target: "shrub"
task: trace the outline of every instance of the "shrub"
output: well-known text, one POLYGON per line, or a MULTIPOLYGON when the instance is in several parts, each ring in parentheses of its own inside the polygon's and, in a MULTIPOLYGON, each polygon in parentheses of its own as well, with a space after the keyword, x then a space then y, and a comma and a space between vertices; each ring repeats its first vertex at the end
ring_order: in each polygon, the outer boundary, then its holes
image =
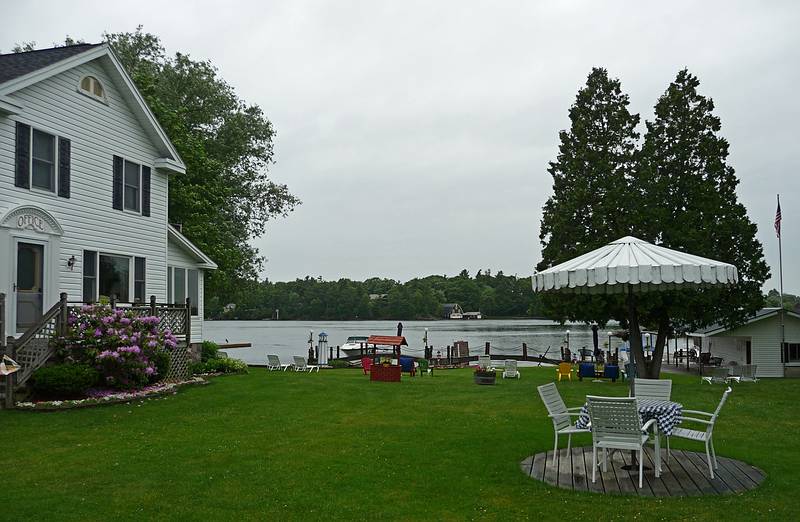
POLYGON ((203 341, 201 345, 201 362, 207 362, 208 360, 215 359, 219 357, 219 346, 217 343, 210 341, 203 341))
POLYGON ((169 329, 159 330, 160 318, 153 316, 138 317, 132 311, 123 309, 113 309, 107 306, 82 306, 79 312, 70 312, 69 321, 69 328, 60 354, 64 360, 93 366, 99 370, 104 384, 119 389, 134 389, 156 381, 166 374, 162 353, 172 350, 177 344, 177 340, 169 329))
POLYGON ((328 362, 328 364, 333 368, 348 368, 352 367, 348 361, 347 360, 339 359, 333 359, 328 362))
POLYGON ((193 373, 197 374, 206 373, 224 373, 228 374, 239 373, 244 374, 248 373, 248 365, 243 361, 238 359, 226 358, 217 358, 215 359, 211 359, 205 362, 196 363, 192 368, 193 373))
POLYGON ((93 367, 82 364, 61 364, 39 368, 31 376, 32 389, 35 396, 41 398, 70 399, 84 397, 87 390, 98 383, 100 376, 99 372, 93 367))

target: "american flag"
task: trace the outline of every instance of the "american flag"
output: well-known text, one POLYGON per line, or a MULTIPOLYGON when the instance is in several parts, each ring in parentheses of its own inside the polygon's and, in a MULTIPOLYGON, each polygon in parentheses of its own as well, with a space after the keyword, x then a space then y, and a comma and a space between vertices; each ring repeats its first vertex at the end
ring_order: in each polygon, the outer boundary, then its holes
POLYGON ((774 226, 778 238, 782 237, 781 236, 781 220, 782 218, 780 204, 779 199, 778 201, 777 208, 775 217, 774 226))

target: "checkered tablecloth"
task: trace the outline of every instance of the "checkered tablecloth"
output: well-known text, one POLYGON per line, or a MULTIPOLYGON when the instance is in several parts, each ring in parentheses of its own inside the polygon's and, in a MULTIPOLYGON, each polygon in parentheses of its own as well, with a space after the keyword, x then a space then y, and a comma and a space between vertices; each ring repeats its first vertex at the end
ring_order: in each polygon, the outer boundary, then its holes
MULTIPOLYGON (((671 435, 673 430, 680 422, 680 418, 682 414, 682 405, 676 402, 652 399, 638 399, 638 409, 642 419, 643 424, 655 417, 659 432, 667 436, 671 435)), ((579 418, 576 423, 576 427, 581 428, 587 428, 590 424, 590 417, 588 409, 588 402, 581 409, 579 418)))

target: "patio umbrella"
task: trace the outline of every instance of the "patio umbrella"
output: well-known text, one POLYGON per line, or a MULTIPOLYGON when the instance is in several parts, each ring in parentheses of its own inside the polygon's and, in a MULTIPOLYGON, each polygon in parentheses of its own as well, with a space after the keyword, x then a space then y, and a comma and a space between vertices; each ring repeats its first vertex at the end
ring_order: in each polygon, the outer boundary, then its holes
MULTIPOLYGON (((642 355, 642 343, 636 310, 636 294, 652 291, 671 289, 687 285, 697 287, 733 284, 738 281, 737 268, 730 264, 658 246, 631 236, 627 236, 578 257, 537 273, 533 277, 533 287, 536 292, 556 291, 582 293, 627 293, 631 353, 642 355)), ((632 392, 635 379, 630 379, 632 392)))

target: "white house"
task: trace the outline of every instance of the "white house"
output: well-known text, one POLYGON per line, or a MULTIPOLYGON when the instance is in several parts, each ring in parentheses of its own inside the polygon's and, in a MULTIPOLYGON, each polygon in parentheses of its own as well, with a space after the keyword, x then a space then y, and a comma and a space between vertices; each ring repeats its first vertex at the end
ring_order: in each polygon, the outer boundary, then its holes
POLYGON ((5 334, 19 336, 66 292, 70 301, 93 302, 104 296, 115 296, 119 302, 146 302, 152 294, 158 302, 182 302, 189 296, 192 304, 192 341, 202 340, 203 273, 217 266, 168 222, 168 184, 171 176, 184 174, 185 165, 108 44, 83 44, 0 56, 0 293, 6 293, 5 334))
POLYGON ((702 337, 703 348, 709 350, 713 356, 722 357, 724 365, 732 363, 757 365, 757 377, 800 377, 800 314, 790 311, 785 311, 783 334, 784 343, 781 347, 780 308, 764 308, 758 312, 743 325, 730 330, 720 326, 713 326, 692 335, 702 337))

